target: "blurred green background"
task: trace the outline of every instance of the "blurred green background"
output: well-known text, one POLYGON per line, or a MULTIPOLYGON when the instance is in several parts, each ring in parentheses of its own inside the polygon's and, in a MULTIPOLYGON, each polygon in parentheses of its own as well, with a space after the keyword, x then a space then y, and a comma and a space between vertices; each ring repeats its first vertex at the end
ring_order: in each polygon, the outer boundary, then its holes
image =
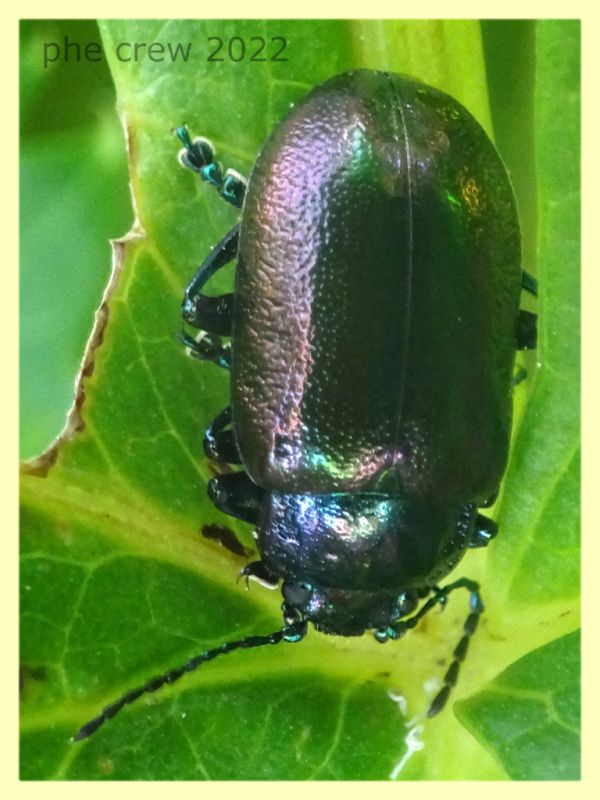
POLYGON ((43 42, 64 42, 64 37, 83 43, 101 41, 95 21, 25 20, 21 22, 20 123, 21 150, 20 171, 20 252, 21 416, 20 443, 22 457, 36 456, 60 431, 73 398, 73 384, 97 306, 110 273, 111 256, 109 238, 121 237, 130 227, 132 220, 124 139, 115 108, 115 94, 107 63, 78 62, 74 50, 68 63, 43 64, 43 42))

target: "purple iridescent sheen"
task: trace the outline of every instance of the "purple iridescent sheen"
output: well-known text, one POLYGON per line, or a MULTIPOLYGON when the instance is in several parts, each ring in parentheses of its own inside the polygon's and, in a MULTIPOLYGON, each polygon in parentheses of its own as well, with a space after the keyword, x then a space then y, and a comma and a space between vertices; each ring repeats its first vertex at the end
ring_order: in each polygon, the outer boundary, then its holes
POLYGON ((374 71, 352 71, 328 81, 309 94, 275 130, 263 148, 251 175, 243 211, 235 294, 232 369, 232 403, 235 432, 245 467, 253 481, 266 489, 309 493, 366 492, 444 497, 465 502, 484 502, 497 488, 506 462, 511 416, 511 389, 521 272, 518 222, 511 186, 496 150, 473 117, 452 98, 411 78, 374 71))

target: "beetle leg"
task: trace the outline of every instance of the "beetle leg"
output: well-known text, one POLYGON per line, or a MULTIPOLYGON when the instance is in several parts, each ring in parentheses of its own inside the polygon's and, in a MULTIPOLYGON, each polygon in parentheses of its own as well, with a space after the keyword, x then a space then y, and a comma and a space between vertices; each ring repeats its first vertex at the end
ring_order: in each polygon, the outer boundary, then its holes
POLYGON ((222 512, 252 524, 258 523, 265 495, 265 491, 256 485, 249 477, 245 471, 240 471, 216 477, 210 480, 207 487, 209 497, 215 506, 222 512))
MULTIPOLYGON (((524 310, 520 310, 517 325, 517 349, 522 350, 536 349, 537 333, 537 315, 531 312, 524 310)), ((538 293, 538 286, 536 278, 529 273, 523 270, 521 274, 521 288, 537 298, 538 293)))
POLYGON ((517 349, 522 350, 535 349, 537 338, 537 315, 531 312, 524 310, 520 310, 517 325, 517 349))
POLYGON ((472 539, 469 545, 470 548, 486 547, 492 539, 495 538, 498 532, 498 527, 497 523, 481 514, 478 514, 476 518, 475 527, 472 539))
POLYGON ((233 430, 231 427, 232 417, 231 407, 229 406, 220 413, 216 417, 206 430, 203 443, 205 455, 209 458, 215 461, 225 462, 231 464, 241 464, 242 460, 238 449, 233 430))
POLYGON ((258 560, 247 564, 241 571, 240 576, 256 581, 262 585, 272 589, 277 588, 280 580, 279 577, 270 573, 262 561, 258 560))
POLYGON ((196 339, 185 332, 181 332, 179 339, 189 349, 190 355, 199 360, 207 360, 212 362, 225 369, 229 369, 230 365, 231 348, 228 343, 223 345, 219 337, 215 337, 208 334, 202 334, 196 339))
POLYGON ((522 289, 537 297, 538 293, 538 287, 536 278, 529 273, 523 270, 522 275, 521 283, 522 289))
POLYGON ((246 187, 246 179, 234 170, 229 169, 223 174, 221 164, 215 160, 214 147, 208 139, 202 137, 198 137, 192 140, 186 126, 182 126, 174 130, 176 135, 185 147, 179 152, 179 160, 181 165, 199 174, 202 179, 215 187, 217 191, 224 200, 237 208, 242 208, 246 187))
POLYGON ((427 713, 430 718, 436 715, 442 710, 446 703, 451 690, 456 684, 461 663, 467 654, 470 637, 475 633, 481 614, 484 610, 484 606, 480 593, 478 583, 466 578, 462 578, 452 583, 435 589, 435 593, 415 615, 404 620, 400 620, 388 628, 387 632, 389 638, 394 639, 400 638, 408 630, 414 628, 425 615, 439 604, 445 605, 448 595, 458 588, 466 588, 470 593, 470 613, 463 626, 463 635, 453 652, 453 659, 444 677, 444 685, 433 700, 427 713))
POLYGON ((520 384, 527 379, 528 374, 526 369, 522 366, 518 366, 512 380, 512 387, 514 388, 520 384))
POLYGON ((185 321, 194 327, 214 334, 226 336, 231 336, 233 295, 231 293, 214 297, 202 294, 201 290, 207 282, 216 272, 234 259, 237 254, 239 238, 239 225, 235 225, 214 248, 200 266, 185 291, 182 306, 182 316, 185 321))

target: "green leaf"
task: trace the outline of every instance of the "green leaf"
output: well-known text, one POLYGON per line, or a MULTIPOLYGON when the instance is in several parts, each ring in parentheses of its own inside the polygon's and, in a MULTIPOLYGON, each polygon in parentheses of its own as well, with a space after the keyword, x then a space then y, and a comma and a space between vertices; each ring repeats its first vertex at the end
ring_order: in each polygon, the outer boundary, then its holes
POLYGON ((576 634, 559 638, 558 617, 577 624, 579 587, 579 360, 579 24, 575 22, 538 22, 536 32, 537 72, 535 84, 535 143, 538 184, 538 259, 540 278, 538 357, 541 366, 537 371, 511 456, 498 517, 502 533, 488 558, 488 575, 495 575, 495 602, 503 602, 503 625, 496 628, 496 635, 511 637, 515 649, 525 653, 553 637, 547 635, 554 626, 557 639, 506 670, 480 694, 458 706, 458 716, 515 779, 573 779, 579 775, 579 739, 578 728, 579 682, 578 640, 576 634), (523 695, 522 688, 535 688, 538 696, 523 695), (556 708, 566 709, 567 722, 561 721, 556 708), (534 617, 543 628, 531 631, 534 617))
POLYGON ((513 606, 538 605, 550 599, 567 601, 577 597, 579 589, 579 365, 580 361, 579 314, 579 26, 577 22, 539 22, 537 34, 538 74, 536 85, 536 143, 539 203, 538 254, 540 277, 538 356, 542 366, 535 378, 505 482, 505 499, 498 519, 505 533, 493 551, 494 566, 503 572, 502 593, 504 602, 513 606))
POLYGON ((579 632, 574 632, 534 651, 516 662, 498 676, 481 692, 456 705, 458 717, 472 732, 474 736, 496 755, 512 778, 520 780, 576 780, 580 779, 579 748, 580 717, 579 698, 580 644, 579 632), (574 675, 577 679, 573 686, 574 675))
MULTIPOLYGON (((465 728, 450 708, 431 722, 422 718, 467 614, 466 597, 452 602, 400 642, 382 647, 369 636, 347 639, 310 632, 305 642, 233 653, 136 702, 83 743, 68 741, 80 726, 126 690, 222 642, 280 628, 280 595, 253 585, 248 593, 235 579, 255 549, 251 529, 219 513, 206 498, 205 485, 212 472, 200 449, 203 429, 228 402, 228 378, 217 367, 189 360, 178 341, 180 297, 194 267, 236 220, 235 212, 178 165, 172 128, 182 123, 213 141, 223 164, 247 174, 261 145, 277 120, 313 85, 346 68, 369 66, 414 74, 455 95, 489 129, 498 116, 488 102, 486 74, 494 73, 494 59, 485 60, 478 22, 213 21, 102 22, 103 43, 116 86, 118 107, 126 132, 137 225, 132 234, 115 246, 112 281, 100 308, 77 387, 77 401, 61 442, 26 467, 22 482, 22 777, 28 779, 501 779, 513 774, 512 761, 487 742, 487 714, 478 710, 465 728), (206 62, 215 37, 286 37, 287 63, 206 62), (119 61, 119 43, 192 44, 188 62, 119 61), (231 529, 240 541, 236 554, 201 532, 211 524, 231 529)), ((460 676, 454 700, 481 692, 514 660, 576 629, 578 580, 576 554, 577 480, 567 456, 577 434, 577 408, 571 390, 578 343, 560 315, 568 307, 578 311, 572 281, 578 267, 573 250, 558 258, 554 230, 542 212, 577 190, 577 175, 561 173, 558 187, 547 177, 554 158, 551 105, 577 91, 576 71, 569 69, 555 87, 555 99, 540 92, 554 81, 549 34, 538 39, 535 139, 541 190, 542 361, 519 430, 499 511, 502 534, 487 553, 470 553, 459 572, 483 580, 487 611, 460 676)), ((502 121, 503 141, 513 141, 525 129, 533 142, 533 112, 502 121)), ((572 214, 560 225, 561 242, 578 240, 572 214)), ((570 64, 579 57, 577 43, 567 39, 561 59, 570 64)), ((544 693, 555 676, 541 665, 536 680, 544 693)), ((215 293, 231 287, 231 274, 214 280, 215 293)), ((486 57, 497 33, 491 23, 486 32, 486 57)), ((572 32, 572 24, 557 22, 558 36, 572 32)), ((517 388, 517 403, 523 405, 528 386, 517 388)))

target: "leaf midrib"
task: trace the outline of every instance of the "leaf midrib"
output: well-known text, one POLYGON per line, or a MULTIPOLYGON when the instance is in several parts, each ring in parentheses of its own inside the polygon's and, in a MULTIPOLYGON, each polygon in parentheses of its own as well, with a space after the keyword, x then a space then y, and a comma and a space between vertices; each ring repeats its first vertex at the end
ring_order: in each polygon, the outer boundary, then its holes
MULTIPOLYGON (((197 574, 230 591, 239 572, 240 561, 218 546, 203 541, 185 519, 178 519, 171 508, 168 516, 148 498, 134 495, 128 485, 126 497, 118 485, 113 485, 110 492, 100 492, 96 485, 93 490, 61 478, 42 478, 26 474, 21 476, 21 497, 23 502, 45 514, 55 514, 57 518, 65 518, 65 510, 74 519, 90 524, 103 536, 115 544, 125 554, 154 559, 197 574)), ((263 597, 262 593, 254 592, 249 601, 267 609, 272 609, 271 598, 263 597)))

